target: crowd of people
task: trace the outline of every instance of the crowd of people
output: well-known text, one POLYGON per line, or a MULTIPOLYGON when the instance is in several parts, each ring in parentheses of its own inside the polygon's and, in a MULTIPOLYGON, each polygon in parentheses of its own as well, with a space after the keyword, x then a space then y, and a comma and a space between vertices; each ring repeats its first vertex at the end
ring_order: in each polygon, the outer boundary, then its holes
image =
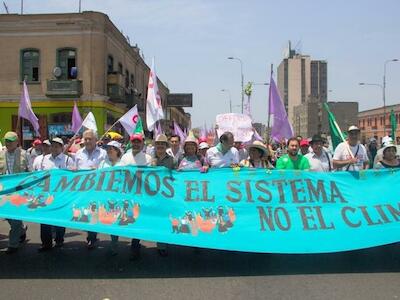
MULTIPOLYGON (((0 175, 54 169, 87 170, 120 166, 162 166, 172 170, 197 170, 204 173, 211 168, 223 168, 227 167, 298 170, 306 170, 320 172, 347 171, 356 171, 372 168, 399 168, 400 164, 396 146, 391 138, 385 137, 379 150, 376 139, 371 138, 367 146, 360 143, 360 129, 352 125, 348 130, 348 137, 331 152, 327 139, 318 134, 309 139, 301 137, 293 137, 280 144, 266 144, 257 140, 244 144, 240 141, 236 141, 234 135, 230 132, 223 133, 214 145, 209 145, 205 138, 197 138, 191 133, 183 142, 178 135, 167 136, 163 134, 158 135, 153 141, 145 141, 145 137, 139 133, 131 135, 127 144, 122 140, 112 140, 108 134, 98 140, 96 131, 90 130, 83 131, 82 138, 75 136, 68 141, 56 136, 50 140, 35 140, 30 148, 25 150, 20 147, 17 132, 7 132, 4 137, 5 146, 0 151, 0 175)), ((37 250, 44 253, 55 247, 63 247, 65 228, 41 224, 40 229, 41 247, 37 250)), ((17 252, 21 244, 25 242, 27 228, 22 221, 7 219, 10 226, 7 254, 12 254, 17 252)), ((131 260, 140 258, 140 240, 131 239, 131 260)), ((87 232, 87 249, 95 249, 98 241, 97 232, 87 232)), ((112 256, 117 254, 118 236, 111 236, 109 252, 112 256)), ((167 244, 157 243, 157 250, 160 256, 168 256, 167 244)))

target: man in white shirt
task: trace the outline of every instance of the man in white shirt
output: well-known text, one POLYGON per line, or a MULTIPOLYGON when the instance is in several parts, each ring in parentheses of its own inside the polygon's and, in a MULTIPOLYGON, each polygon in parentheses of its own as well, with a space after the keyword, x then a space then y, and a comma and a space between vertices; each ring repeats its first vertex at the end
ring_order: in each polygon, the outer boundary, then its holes
POLYGON ((339 170, 346 171, 357 171, 369 168, 369 162, 366 149, 359 141, 360 133, 360 129, 355 126, 350 126, 348 130, 348 140, 341 143, 337 146, 334 152, 333 161, 333 166, 339 170))
POLYGON ((49 140, 47 139, 43 141, 42 146, 42 154, 36 157, 33 161, 32 170, 35 171, 41 170, 43 169, 41 166, 45 156, 51 153, 51 144, 49 140))
MULTIPOLYGON (((97 133, 92 130, 87 130, 83 132, 84 148, 77 151, 75 158, 75 170, 84 170, 97 169, 102 161, 106 159, 107 154, 105 150, 97 146, 97 133)), ((96 245, 97 239, 97 232, 88 232, 87 241, 87 246, 89 250, 94 249, 96 245)))
POLYGON ((220 137, 220 142, 218 145, 207 150, 206 155, 206 160, 210 166, 210 167, 214 168, 229 167, 234 166, 239 164, 239 153, 237 149, 233 147, 234 141, 234 135, 230 132, 224 132, 220 137))
POLYGON ((170 146, 171 147, 167 149, 166 153, 171 156, 173 157, 174 161, 175 164, 179 164, 178 163, 181 159, 183 156, 183 150, 181 146, 181 138, 177 135, 171 135, 169 139, 170 146))
POLYGON ((326 151, 325 151, 323 146, 324 142, 324 141, 320 135, 315 135, 312 137, 311 144, 312 152, 307 153, 305 156, 309 161, 310 167, 309 171, 325 172, 329 172, 333 170, 332 159, 331 155, 326 151))
MULTIPOLYGON (((72 158, 68 156, 63 153, 64 141, 60 138, 57 137, 52 139, 51 144, 51 153, 44 156, 40 165, 40 170, 63 169, 72 169, 74 165, 72 158)), ((58 248, 63 246, 65 231, 65 227, 52 226, 45 224, 41 224, 40 229, 40 235, 42 243, 41 247, 38 250, 38 252, 44 252, 52 249, 53 245, 52 236, 53 227, 55 232, 55 244, 58 248)))
MULTIPOLYGON (((152 162, 152 157, 149 155, 143 152, 144 145, 143 136, 140 134, 134 134, 130 137, 131 145, 131 150, 124 154, 121 159, 120 165, 123 166, 133 165, 134 166, 150 166, 152 162)), ((140 239, 132 239, 131 246, 131 255, 130 260, 136 260, 140 258, 140 239)))

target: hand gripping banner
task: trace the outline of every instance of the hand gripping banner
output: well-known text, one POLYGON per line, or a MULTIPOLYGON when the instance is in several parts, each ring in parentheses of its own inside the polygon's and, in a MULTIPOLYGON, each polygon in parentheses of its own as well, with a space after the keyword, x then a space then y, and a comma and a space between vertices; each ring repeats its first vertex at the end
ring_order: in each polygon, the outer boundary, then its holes
POLYGON ((196 171, 177 172, 161 168, 117 167, 90 171, 77 171, 55 170, 4 176, 0 176, 0 217, 22 220, 166 243, 200 247, 241 251, 283 253, 315 253, 345 251, 394 243, 400 241, 400 172, 392 170, 353 172, 320 173, 296 171, 269 171, 258 169, 211 169, 207 174, 196 171))

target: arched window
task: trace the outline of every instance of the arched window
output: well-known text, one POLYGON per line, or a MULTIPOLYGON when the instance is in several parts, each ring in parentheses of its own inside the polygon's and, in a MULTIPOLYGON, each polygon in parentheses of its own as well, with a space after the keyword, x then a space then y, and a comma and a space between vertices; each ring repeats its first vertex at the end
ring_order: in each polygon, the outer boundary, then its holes
POLYGON ((57 49, 57 66, 61 68, 62 73, 59 79, 64 80, 71 79, 75 79, 76 77, 76 49, 72 48, 64 48, 60 49, 57 49))
POLYGON ((122 75, 123 75, 123 68, 122 63, 118 63, 118 73, 122 75))
POLYGON ((21 64, 20 68, 21 80, 22 82, 24 79, 28 82, 40 82, 39 73, 40 57, 40 53, 38 49, 22 49, 21 52, 21 64))

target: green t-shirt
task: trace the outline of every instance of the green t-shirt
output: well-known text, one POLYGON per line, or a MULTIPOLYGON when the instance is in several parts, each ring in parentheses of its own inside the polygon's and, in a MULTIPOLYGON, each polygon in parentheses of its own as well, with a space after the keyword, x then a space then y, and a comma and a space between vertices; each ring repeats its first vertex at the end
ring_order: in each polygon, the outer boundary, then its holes
POLYGON ((279 158, 276 165, 276 169, 297 170, 306 170, 310 168, 310 166, 309 162, 307 158, 300 154, 297 155, 299 159, 295 160, 293 160, 288 156, 290 155, 286 154, 279 158))

